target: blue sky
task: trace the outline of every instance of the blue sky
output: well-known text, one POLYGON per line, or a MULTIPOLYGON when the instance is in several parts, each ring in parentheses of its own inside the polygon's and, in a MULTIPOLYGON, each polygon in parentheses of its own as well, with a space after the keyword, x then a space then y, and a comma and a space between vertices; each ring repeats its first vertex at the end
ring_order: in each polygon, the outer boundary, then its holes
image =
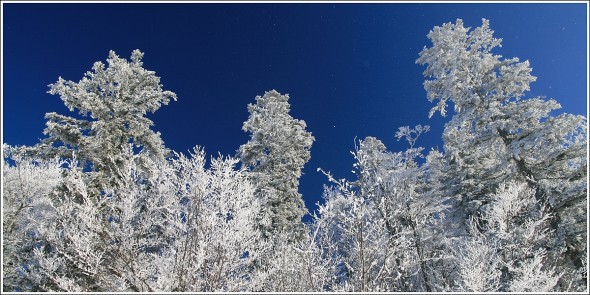
POLYGON ((354 138, 377 136, 394 152, 408 147, 393 136, 399 126, 422 124, 431 125, 431 131, 418 140, 418 146, 442 148, 441 133, 448 118, 428 117, 429 103, 422 85, 424 68, 414 63, 421 49, 430 45, 426 35, 435 26, 461 18, 467 27, 478 27, 482 18, 488 18, 496 37, 503 38, 503 47, 495 52, 504 56, 530 60, 537 82, 532 84, 530 96, 542 95, 560 101, 564 112, 587 115, 587 5, 580 3, 559 4, 525 3, 420 4, 400 3, 249 4, 157 3, 109 4, 3 4, 3 69, 2 110, 3 142, 15 145, 33 145, 43 138, 44 114, 53 111, 69 115, 58 96, 47 95, 48 85, 60 77, 77 82, 96 60, 105 61, 110 49, 126 59, 135 48, 145 52, 144 66, 161 77, 164 88, 178 93, 178 100, 150 115, 167 146, 184 153, 196 145, 204 146, 208 154, 234 155, 237 148, 249 138, 240 128, 248 116, 246 104, 254 102, 254 97, 272 89, 291 95, 292 117, 305 120, 316 139, 311 152, 312 158, 305 168, 300 190, 309 209, 314 210, 327 178, 315 170, 319 167, 331 171, 336 178, 352 177, 354 138))

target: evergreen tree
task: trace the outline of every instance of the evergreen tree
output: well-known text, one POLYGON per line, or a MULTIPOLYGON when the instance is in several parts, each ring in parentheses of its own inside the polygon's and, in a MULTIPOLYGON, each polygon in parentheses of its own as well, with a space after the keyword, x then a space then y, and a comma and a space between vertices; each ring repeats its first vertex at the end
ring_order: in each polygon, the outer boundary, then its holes
POLYGON ((290 114, 289 96, 273 90, 267 92, 262 96, 256 96, 256 104, 248 104, 249 117, 244 123, 242 130, 250 133, 250 140, 239 148, 238 152, 243 164, 250 169, 251 178, 256 186, 256 193, 265 205, 266 213, 271 219, 271 224, 264 229, 268 236, 273 232, 287 232, 292 231, 294 236, 300 236, 304 231, 301 219, 307 212, 300 193, 298 192, 299 180, 304 165, 310 158, 310 151, 314 138, 306 129, 306 123, 302 120, 294 119, 290 114))
MULTIPOLYGON (((586 155, 587 133, 585 117, 568 114, 552 115, 560 106, 554 99, 546 100, 538 97, 523 99, 535 79, 528 61, 520 62, 518 58, 506 59, 492 53, 493 49, 501 45, 501 39, 494 38, 488 21, 484 19, 482 26, 472 30, 464 27, 461 20, 435 28, 427 35, 433 45, 423 49, 416 63, 426 65, 425 76, 431 79, 424 83, 430 102, 437 102, 430 112, 431 117, 436 111, 445 116, 448 103, 454 104, 455 114, 445 127, 443 137, 446 157, 450 167, 445 184, 449 193, 457 197, 463 220, 467 222, 471 217, 481 215, 481 208, 491 201, 500 184, 510 180, 525 181, 533 191, 537 201, 548 206, 549 214, 553 216, 552 229, 557 232, 558 245, 552 249, 552 255, 563 258, 559 266, 569 270, 565 273, 574 273, 582 264, 586 247, 587 211, 586 155)), ((585 289, 585 281, 573 282, 564 276, 560 285, 564 289, 573 284, 574 290, 585 289)))
POLYGON ((96 180, 103 186, 121 176, 121 169, 124 165, 128 143, 132 143, 143 152, 149 154, 152 159, 162 162, 168 153, 158 132, 152 131, 153 122, 145 116, 149 112, 154 112, 160 108, 162 104, 168 104, 171 99, 176 99, 176 93, 162 90, 159 77, 154 72, 144 69, 142 59, 143 53, 138 50, 133 50, 130 62, 116 55, 114 51, 110 51, 106 66, 101 62, 95 62, 91 71, 86 72, 83 78, 78 83, 60 78, 56 83, 50 85, 49 94, 58 95, 71 112, 77 110, 82 119, 54 113, 46 113, 47 126, 44 132, 48 137, 35 147, 23 149, 27 152, 51 157, 55 155, 65 158, 71 158, 73 152, 82 165, 89 167, 96 172, 96 180))

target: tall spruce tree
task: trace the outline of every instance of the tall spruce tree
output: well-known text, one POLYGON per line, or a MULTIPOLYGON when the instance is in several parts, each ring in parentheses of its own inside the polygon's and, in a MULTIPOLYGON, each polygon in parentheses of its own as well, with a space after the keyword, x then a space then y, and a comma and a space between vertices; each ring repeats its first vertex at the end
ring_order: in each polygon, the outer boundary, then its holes
POLYGON ((46 114, 47 124, 44 133, 48 137, 35 147, 22 150, 46 157, 59 156, 63 158, 71 158, 73 152, 80 163, 95 172, 98 185, 103 186, 116 183, 115 179, 122 177, 121 170, 128 159, 126 154, 129 143, 156 161, 163 161, 168 153, 159 133, 149 129, 154 123, 145 115, 149 112, 153 113, 172 99, 176 100, 176 94, 170 91, 164 91, 156 72, 144 69, 142 59, 144 54, 138 50, 133 50, 130 61, 116 55, 115 51, 110 51, 106 65, 99 61, 94 63, 92 70, 87 72, 79 82, 68 81, 60 77, 56 83, 50 85, 49 93, 60 97, 69 110, 79 112, 78 118, 52 112, 46 114))
MULTIPOLYGON (((463 26, 462 20, 436 27, 427 35, 433 46, 424 48, 416 62, 427 67, 423 74, 429 79, 424 84, 429 100, 437 103, 430 112, 431 117, 436 111, 445 116, 448 103, 454 104, 455 113, 445 127, 443 136, 445 152, 450 168, 446 185, 449 192, 456 196, 465 221, 482 213, 480 209, 491 201, 499 185, 509 180, 517 180, 527 183, 537 201, 548 206, 549 214, 553 216, 552 229, 557 232, 558 243, 552 250, 553 255, 560 259, 559 266, 566 269, 565 273, 574 273, 576 268, 581 267, 586 249, 587 153, 587 119, 583 116, 568 114, 552 115, 561 106, 554 100, 537 97, 525 99, 530 83, 536 80, 528 61, 520 62, 518 58, 505 59, 491 51, 501 45, 501 39, 494 38, 488 21, 484 19, 482 26, 471 30, 463 26)), ((573 278, 562 277, 560 288, 567 289, 572 283, 575 291, 586 286, 584 281, 572 282, 573 278)))
POLYGON ((256 193, 264 202, 267 212, 262 212, 271 218, 271 224, 264 229, 267 235, 274 231, 283 231, 292 232, 296 236, 301 235, 304 228, 301 222, 303 215, 307 212, 301 195, 298 191, 299 181, 303 167, 310 158, 310 151, 314 138, 310 132, 306 131, 306 123, 302 120, 294 119, 290 114, 289 95, 282 95, 275 90, 265 92, 263 96, 256 96, 256 104, 248 104, 249 117, 244 123, 242 130, 250 133, 250 140, 239 148, 239 154, 243 164, 247 166, 251 172, 252 179, 256 186, 256 193))

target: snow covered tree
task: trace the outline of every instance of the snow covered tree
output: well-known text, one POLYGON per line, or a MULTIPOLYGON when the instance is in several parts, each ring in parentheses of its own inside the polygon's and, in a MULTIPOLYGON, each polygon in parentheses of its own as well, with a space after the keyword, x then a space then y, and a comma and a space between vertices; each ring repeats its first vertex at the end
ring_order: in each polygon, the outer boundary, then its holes
MULTIPOLYGON (((191 158, 180 154, 171 162, 158 163, 143 154, 133 155, 133 147, 128 145, 127 155, 132 158, 144 157, 143 161, 128 161, 121 171, 122 175, 115 189, 107 190, 102 198, 97 198, 88 184, 88 175, 75 163, 69 163, 59 181, 44 204, 45 208, 34 224, 35 241, 28 253, 32 258, 22 266, 8 263, 9 273, 19 272, 14 276, 27 284, 16 284, 22 290, 86 292, 117 291, 125 292, 134 291, 247 291, 254 288, 259 281, 251 267, 252 262, 265 248, 257 217, 261 204, 254 195, 254 189, 243 170, 234 170, 238 160, 233 158, 212 158, 211 169, 205 169, 204 151, 197 149, 191 158)), ((14 178, 13 169, 8 171, 8 180, 14 178)))
POLYGON ((303 234, 304 230, 301 219, 307 212, 300 193, 298 192, 299 180, 304 165, 310 158, 310 151, 314 138, 306 129, 306 123, 302 120, 294 119, 290 114, 289 96, 273 90, 267 92, 262 96, 256 96, 256 104, 248 104, 249 117, 244 123, 242 130, 250 133, 250 140, 239 148, 238 152, 243 164, 250 169, 251 178, 256 186, 256 193, 263 202, 266 212, 262 213, 269 215, 271 219, 271 226, 264 229, 268 237, 273 231, 279 232, 292 231, 294 236, 299 236, 303 234))
POLYGON ((24 157, 14 153, 15 148, 4 144, 3 149, 3 158, 2 180, 3 186, 2 197, 3 253, 3 291, 38 291, 33 282, 29 281, 27 274, 35 261, 32 250, 42 242, 38 228, 41 223, 46 220, 47 210, 50 206, 50 194, 60 181, 63 162, 56 158, 48 160, 24 157))
MULTIPOLYGON (((446 159, 451 168, 445 183, 449 194, 456 196, 465 221, 481 213, 481 208, 490 202, 500 184, 510 180, 525 181, 532 190, 537 201, 548 206, 549 214, 553 216, 552 229, 556 231, 559 242, 549 255, 561 257, 560 267, 570 270, 565 273, 574 273, 576 268, 582 267, 582 259, 587 247, 586 243, 587 213, 586 209, 587 193, 586 177, 587 173, 587 117, 568 114, 552 115, 560 106, 554 99, 546 100, 538 97, 523 99, 530 83, 536 80, 528 61, 520 62, 518 58, 505 59, 491 52, 501 45, 501 39, 494 38, 488 21, 484 19, 482 26, 472 30, 464 27, 461 20, 435 28, 427 35, 433 46, 424 48, 416 62, 427 66, 424 75, 429 78, 424 84, 430 102, 437 102, 430 112, 431 117, 436 111, 445 116, 448 103, 454 104, 455 114, 445 127, 443 136, 446 159)), ((586 289, 585 281, 573 282, 575 291, 586 289)), ((565 288, 572 283, 567 277, 562 277, 561 286, 565 288)))
POLYGON ((457 239, 455 254, 456 258, 456 263, 459 270, 459 276, 457 289, 463 292, 496 292, 500 289, 503 264, 499 252, 499 246, 496 241, 481 233, 477 228, 477 222, 472 220, 470 223, 471 234, 468 238, 462 239, 457 239))
POLYGON ((248 291, 261 284, 251 263, 269 248, 262 236, 260 225, 267 226, 271 221, 258 216, 263 207, 244 168, 235 170, 238 158, 212 158, 209 170, 205 168, 205 154, 197 148, 191 158, 178 153, 174 159, 165 159, 169 154, 158 133, 149 130, 153 122, 144 116, 177 96, 162 89, 154 72, 143 69, 141 61, 142 53, 134 51, 129 62, 111 53, 106 67, 98 61, 79 83, 61 80, 51 86, 50 94, 59 94, 71 111, 77 108, 82 116, 90 116, 93 120, 80 119, 49 113, 46 132, 49 137, 35 147, 5 147, 6 156, 3 169, 3 201, 7 206, 3 212, 4 250, 7 255, 3 261, 4 290, 91 292, 114 291, 248 291))
POLYGON ((560 291, 556 286, 563 273, 556 272, 556 268, 552 260, 556 258, 548 256, 546 249, 551 247, 555 242, 555 231, 550 229, 550 222, 551 216, 547 214, 545 208, 534 199, 534 190, 530 189, 527 184, 511 181, 500 186, 497 193, 491 196, 491 202, 484 206, 482 215, 478 218, 472 218, 469 229, 471 236, 458 246, 458 264, 460 269, 461 279, 458 289, 462 291, 489 292, 541 292, 560 291))
POLYGON ((337 249, 330 257, 340 257, 341 269, 335 276, 341 277, 341 284, 337 284, 333 289, 351 291, 431 291, 440 290, 446 283, 447 260, 442 229, 446 207, 445 198, 438 194, 437 185, 428 185, 429 167, 437 162, 437 152, 428 157, 427 164, 420 166, 415 159, 421 157, 422 148, 413 147, 417 137, 430 128, 419 125, 415 128, 403 127, 395 134, 399 138, 404 138, 410 143, 410 148, 404 152, 395 153, 387 152, 384 144, 376 138, 368 137, 361 141, 353 154, 357 160, 355 173, 359 176, 356 181, 336 180, 327 174, 336 187, 326 189, 325 194, 326 203, 319 206, 320 217, 315 220, 327 239, 320 242, 324 249, 337 249))
POLYGON ((276 292, 318 292, 327 291, 326 287, 331 285, 336 266, 335 262, 336 260, 329 256, 332 252, 324 250, 318 242, 319 229, 307 228, 307 234, 298 240, 293 241, 291 232, 281 232, 273 234, 273 247, 262 253, 264 261, 256 270, 256 276, 260 282, 253 291, 276 292))
POLYGON ((322 171, 333 185, 324 189, 324 202, 309 226, 300 220, 307 211, 298 188, 303 167, 310 159, 310 150, 314 140, 304 121, 291 117, 289 96, 270 90, 248 105, 249 117, 241 129, 251 134, 248 142, 239 148, 237 157, 213 157, 208 165, 203 148, 195 148, 189 156, 168 151, 146 115, 177 97, 173 92, 163 90, 158 76, 143 68, 141 51, 133 51, 130 62, 110 52, 106 66, 99 61, 78 83, 61 79, 50 85, 50 94, 59 95, 69 109, 80 113, 74 117, 47 113, 46 139, 34 147, 3 146, 3 291, 129 292, 352 291, 434 292, 439 291, 512 292, 587 291, 587 118, 568 114, 554 115, 560 107, 556 100, 524 97, 534 79, 529 63, 492 54, 501 44, 484 18, 482 26, 471 30, 460 20, 435 28, 427 35, 433 46, 424 48, 416 62, 426 66, 424 86, 434 106, 430 112, 445 116, 450 103, 455 110, 443 133, 444 153, 432 149, 426 156, 423 149, 415 146, 418 137, 429 130, 429 126, 401 127, 394 136, 409 143, 408 150, 390 153, 378 138, 366 137, 354 149, 356 180, 337 179, 322 171))
POLYGON ((255 194, 255 188, 250 182, 244 169, 234 169, 239 160, 235 158, 212 158, 210 169, 205 169, 204 152, 197 148, 191 158, 179 154, 172 164, 175 175, 172 182, 175 191, 180 199, 180 211, 174 213, 178 218, 177 230, 172 236, 173 244, 172 259, 167 261, 171 267, 159 273, 169 278, 165 282, 171 286, 158 290, 181 291, 232 292, 256 290, 262 283, 252 267, 253 261, 260 259, 270 246, 263 238, 260 226, 270 223, 268 219, 260 220, 258 215, 262 208, 262 203, 255 194))
POLYGON ((395 258, 390 251, 392 238, 388 235, 383 219, 377 218, 378 213, 373 205, 367 204, 367 200, 360 196, 349 187, 349 183, 342 180, 336 188, 326 188, 324 194, 325 204, 319 207, 320 218, 316 217, 315 223, 321 232, 319 244, 324 248, 333 251, 324 254, 327 259, 333 257, 337 259, 335 265, 334 279, 328 289, 334 291, 352 291, 356 292, 379 291, 386 291, 396 277, 390 273, 399 270, 389 268, 395 258))
POLYGON ((58 95, 71 112, 77 110, 82 117, 72 117, 55 113, 46 113, 47 126, 44 132, 48 137, 32 149, 24 150, 51 157, 55 155, 65 158, 72 157, 71 151, 75 151, 77 159, 85 166, 89 165, 97 174, 98 182, 107 183, 118 176, 119 170, 126 160, 124 156, 128 143, 132 143, 154 159, 163 160, 168 153, 158 132, 154 132, 150 128, 154 123, 145 116, 149 112, 154 112, 160 108, 162 104, 168 104, 171 99, 176 99, 176 93, 162 90, 159 77, 154 72, 144 69, 142 59, 143 53, 138 50, 133 50, 130 62, 116 55, 114 51, 110 51, 106 66, 101 62, 95 62, 91 71, 86 72, 84 76, 79 82, 67 81, 61 78, 55 83, 50 85, 49 94, 58 95))

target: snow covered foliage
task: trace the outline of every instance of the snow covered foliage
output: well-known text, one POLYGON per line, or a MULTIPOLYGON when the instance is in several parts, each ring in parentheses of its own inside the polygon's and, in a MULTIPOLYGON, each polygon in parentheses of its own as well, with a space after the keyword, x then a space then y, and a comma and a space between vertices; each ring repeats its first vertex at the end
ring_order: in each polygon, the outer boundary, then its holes
MULTIPOLYGON (((553 215, 552 230, 556 231, 559 243, 551 250, 564 260, 559 264, 573 274, 581 265, 581 259, 586 251, 587 211, 587 117, 568 114, 552 115, 560 106, 554 99, 546 100, 538 97, 525 99, 525 94, 535 80, 528 61, 520 62, 518 58, 505 59, 491 52, 501 45, 501 39, 494 38, 488 21, 484 19, 482 26, 472 30, 464 27, 461 20, 435 28, 427 35, 433 46, 423 48, 417 63, 427 66, 424 75, 429 79, 424 84, 429 100, 437 103, 430 112, 431 117, 436 111, 445 116, 447 105, 452 102, 455 112, 451 120, 446 124, 443 136, 446 159, 451 168, 446 176, 448 192, 459 200, 457 206, 464 214, 462 221, 469 221, 472 215, 477 215, 503 183, 511 179, 525 182, 534 192, 535 200, 547 205, 548 214, 553 215)), ((565 276, 559 285, 566 290, 571 284, 565 276)), ((585 282, 574 283, 585 289, 585 282)))
MULTIPOLYGON (((254 194, 254 186, 249 182, 245 170, 236 170, 235 167, 238 162, 237 158, 212 158, 210 169, 204 169, 205 153, 197 148, 191 159, 181 154, 172 162, 174 176, 167 175, 162 180, 172 179, 172 193, 177 196, 176 203, 179 209, 173 212, 173 218, 177 223, 176 230, 166 235, 167 241, 171 239, 170 259, 166 259, 169 268, 160 272, 160 276, 166 274, 169 278, 164 282, 169 285, 156 288, 153 290, 184 291, 247 291, 255 287, 256 278, 252 271, 252 261, 259 258, 268 246, 262 239, 260 223, 268 223, 268 220, 258 220, 258 213, 262 210, 261 203, 254 194)), ((163 228, 169 227, 164 220, 163 228)))
POLYGON ((444 271, 446 263, 443 229, 439 226, 443 224, 446 208, 445 197, 437 193, 436 186, 428 187, 426 176, 429 164, 419 165, 416 161, 416 157, 421 157, 422 148, 414 148, 416 137, 428 130, 428 126, 415 128, 401 127, 397 134, 398 138, 405 137, 411 146, 407 151, 396 153, 387 152, 383 143, 374 137, 368 137, 360 142, 353 155, 357 161, 354 166, 358 179, 352 182, 345 180, 336 180, 330 174, 326 174, 335 186, 326 188, 324 194, 325 204, 319 206, 320 217, 316 217, 315 223, 321 233, 320 245, 327 249, 333 249, 334 253, 325 256, 332 259, 336 256, 338 268, 334 275, 338 278, 331 287, 332 290, 363 292, 388 291, 438 291, 446 284, 444 271))
POLYGON ((133 51, 130 62, 111 52, 106 66, 99 61, 78 83, 61 79, 50 85, 50 94, 58 94, 70 110, 80 112, 74 117, 49 112, 45 140, 32 147, 3 145, 2 188, 3 291, 134 292, 310 292, 333 291, 374 292, 512 292, 587 291, 587 118, 555 112, 560 107, 556 100, 524 97, 534 79, 529 63, 494 55, 502 40, 495 38, 487 20, 471 31, 461 20, 435 28, 427 35, 433 45, 423 49, 416 63, 426 65, 424 86, 434 106, 429 114, 453 115, 443 131, 444 151, 425 151, 415 143, 430 126, 400 127, 394 136, 409 143, 406 151, 390 152, 382 141, 371 136, 359 141, 354 151, 354 180, 338 179, 320 169, 330 180, 310 224, 301 222, 306 211, 298 186, 303 167, 310 159, 310 149, 314 139, 304 121, 291 117, 289 96, 270 90, 248 105, 249 116, 242 128, 251 138, 239 148, 237 157, 206 157, 204 149, 196 147, 188 155, 168 150, 146 115, 177 97, 173 92, 164 91, 156 74, 143 68, 141 51, 133 51))
POLYGON ((138 50, 133 50, 130 61, 116 55, 114 51, 110 51, 106 65, 99 61, 94 63, 92 70, 87 72, 79 82, 68 81, 60 77, 56 83, 50 84, 48 93, 59 96, 70 111, 77 111, 80 116, 72 117, 51 112, 46 114, 47 126, 44 132, 48 137, 28 152, 51 156, 71 157, 74 150, 77 158, 83 166, 89 165, 93 170, 99 173, 97 177, 100 182, 107 182, 117 177, 118 171, 124 164, 127 143, 131 142, 155 159, 162 161, 168 153, 158 132, 154 132, 150 128, 154 123, 145 116, 149 112, 154 112, 164 105, 168 104, 171 99, 176 99, 176 93, 162 90, 159 77, 154 72, 144 69, 142 59, 144 54, 138 50))
POLYGON ((319 233, 317 229, 306 228, 308 234, 295 240, 290 232, 279 232, 274 234, 272 245, 262 255, 265 259, 256 264, 256 274, 260 284, 253 291, 276 292, 316 292, 324 290, 332 282, 332 275, 335 271, 334 259, 326 258, 324 255, 333 253, 329 250, 323 250, 317 242, 319 233))
POLYGON ((168 152, 157 133, 150 130, 152 122, 143 116, 149 111, 154 111, 176 96, 171 92, 163 91, 154 72, 144 70, 141 65, 141 53, 135 50, 130 63, 111 52, 106 70, 100 62, 78 83, 59 80, 49 93, 60 94, 67 106, 95 119, 88 121, 52 114, 46 132, 50 136, 36 147, 4 147, 3 186, 3 247, 5 255, 3 261, 3 290, 9 291, 241 291, 253 289, 257 282, 252 264, 267 247, 262 238, 261 226, 269 224, 270 220, 258 218, 262 206, 245 171, 236 167, 239 160, 235 158, 212 158, 209 168, 205 168, 205 153, 197 148, 190 157, 179 154, 167 159, 168 152))
POLYGON ((469 226, 470 237, 458 244, 457 257, 461 280, 459 287, 459 291, 482 292, 545 292, 554 291, 559 279, 562 274, 555 270, 555 257, 548 256, 546 249, 551 249, 555 240, 555 232, 549 228, 551 216, 546 213, 545 207, 541 206, 534 198, 534 191, 528 187, 526 183, 512 182, 501 185, 497 193, 491 196, 492 201, 484 207, 482 216, 470 219, 469 226))
MULTIPOLYGON (((191 158, 180 154, 165 166, 146 158, 141 167, 131 160, 123 169, 118 188, 99 194, 88 185, 88 178, 78 165, 70 160, 66 168, 56 168, 53 161, 40 168, 26 163, 5 170, 7 209, 4 227, 21 234, 11 234, 5 241, 5 274, 10 274, 3 287, 9 290, 61 291, 77 292, 90 291, 243 291, 251 289, 256 279, 251 267, 252 262, 265 248, 257 218, 260 204, 243 170, 234 170, 238 160, 233 158, 213 158, 210 169, 205 169, 205 153, 196 148, 191 158), (24 193, 21 188, 32 195, 25 201, 41 203, 36 206, 11 202, 24 193), (31 176, 46 176, 40 180, 31 176), (17 183, 19 174, 24 177, 17 183)), ((131 155, 131 145, 128 151, 130 158, 145 157, 144 155, 131 155)))
POLYGON ((7 145, 2 145, 4 154, 2 176, 3 189, 2 194, 2 206, 3 274, 3 290, 38 290, 30 280, 24 275, 34 263, 33 251, 42 241, 38 228, 45 222, 51 204, 50 194, 61 180, 62 161, 55 159, 46 160, 38 159, 27 159, 14 153, 14 148, 7 145))
POLYGON ((307 212, 300 193, 298 192, 299 182, 303 167, 310 158, 310 151, 314 138, 310 132, 306 131, 306 123, 302 120, 294 119, 290 114, 289 95, 282 95, 275 90, 265 92, 263 96, 256 96, 256 104, 248 104, 249 117, 243 124, 243 130, 250 133, 250 140, 239 148, 239 153, 242 163, 249 168, 251 177, 256 186, 256 193, 265 205, 266 214, 270 216, 272 222, 270 228, 264 228, 269 236, 273 231, 293 231, 302 236, 304 230, 301 219, 307 212))

